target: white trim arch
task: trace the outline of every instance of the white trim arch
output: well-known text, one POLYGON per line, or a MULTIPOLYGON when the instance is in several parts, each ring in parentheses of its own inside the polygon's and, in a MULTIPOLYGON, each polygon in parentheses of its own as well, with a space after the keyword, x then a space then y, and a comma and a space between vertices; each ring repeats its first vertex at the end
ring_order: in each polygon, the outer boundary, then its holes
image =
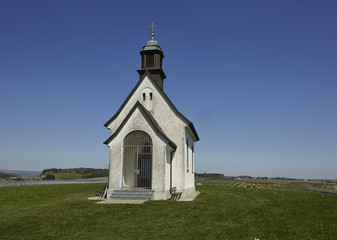
POLYGON ((123 153, 123 162, 122 187, 125 188, 131 187, 133 188, 138 187, 143 188, 147 188, 151 189, 152 185, 152 151, 153 143, 150 135, 145 132, 140 130, 136 130, 131 132, 127 134, 123 141, 122 151, 123 153))

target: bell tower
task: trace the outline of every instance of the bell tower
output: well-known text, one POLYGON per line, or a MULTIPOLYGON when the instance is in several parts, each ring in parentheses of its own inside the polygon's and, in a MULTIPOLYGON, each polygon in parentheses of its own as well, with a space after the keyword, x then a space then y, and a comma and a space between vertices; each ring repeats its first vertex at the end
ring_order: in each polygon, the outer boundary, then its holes
POLYGON ((153 30, 155 26, 152 22, 151 29, 152 27, 152 39, 148 41, 147 42, 140 53, 141 57, 141 69, 137 70, 141 79, 147 70, 151 74, 153 78, 157 83, 163 90, 163 81, 166 77, 162 69, 162 61, 164 57, 164 55, 159 45, 158 46, 158 41, 154 40, 154 34, 153 30))

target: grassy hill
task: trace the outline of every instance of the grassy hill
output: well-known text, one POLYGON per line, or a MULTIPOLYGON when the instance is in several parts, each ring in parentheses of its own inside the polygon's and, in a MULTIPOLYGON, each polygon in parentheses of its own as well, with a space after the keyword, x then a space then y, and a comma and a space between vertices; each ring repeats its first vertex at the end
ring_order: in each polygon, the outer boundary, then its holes
POLYGON ((238 240, 242 239, 251 240, 257 237, 261 240, 268 239, 300 240, 311 239, 336 239, 337 233, 336 223, 337 219, 337 195, 303 191, 293 191, 269 189, 221 186, 205 185, 196 186, 201 193, 194 202, 150 201, 140 205, 98 205, 86 198, 95 195, 97 190, 103 189, 104 184, 50 185, 36 186, 6 187, 0 188, 0 227, 1 239, 223 239, 238 240))
POLYGON ((76 173, 54 173, 51 175, 54 175, 56 179, 77 179, 82 178, 82 174, 76 173))
POLYGON ((7 173, 5 174, 10 174, 18 176, 37 176, 42 172, 38 171, 32 171, 18 170, 14 170, 0 169, 0 172, 7 173))

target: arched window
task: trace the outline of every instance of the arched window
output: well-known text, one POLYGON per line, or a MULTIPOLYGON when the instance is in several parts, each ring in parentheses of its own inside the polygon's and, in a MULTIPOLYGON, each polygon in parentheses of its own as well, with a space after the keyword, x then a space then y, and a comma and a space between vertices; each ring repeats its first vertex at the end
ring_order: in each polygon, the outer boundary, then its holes
POLYGON ((192 173, 194 173, 194 145, 192 142, 192 154, 191 152, 192 156, 192 173))
POLYGON ((187 172, 189 172, 189 143, 187 138, 186 141, 186 149, 187 163, 187 172))
POLYGON ((123 187, 134 187, 151 188, 152 184, 152 140, 150 136, 146 132, 140 131, 133 131, 126 136, 124 140, 123 146, 124 150, 123 161, 123 187))

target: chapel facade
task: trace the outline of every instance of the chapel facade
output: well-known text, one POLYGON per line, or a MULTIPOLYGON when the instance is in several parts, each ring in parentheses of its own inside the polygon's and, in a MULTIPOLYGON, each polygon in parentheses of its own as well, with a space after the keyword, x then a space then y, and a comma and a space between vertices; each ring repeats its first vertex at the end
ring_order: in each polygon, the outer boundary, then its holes
POLYGON ((109 165, 109 178, 107 194, 108 199, 116 197, 118 193, 141 190, 150 192, 149 198, 153 200, 165 200, 170 198, 170 189, 176 187, 177 191, 182 192, 182 197, 187 197, 195 193, 194 170, 195 172, 194 143, 199 141, 199 137, 191 121, 181 114, 173 104, 164 91, 164 82, 165 76, 162 66, 164 55, 152 31, 152 39, 146 43, 140 53, 141 57, 141 67, 138 71, 140 79, 114 116, 103 125, 110 130, 110 136, 104 143, 110 148, 109 165))

